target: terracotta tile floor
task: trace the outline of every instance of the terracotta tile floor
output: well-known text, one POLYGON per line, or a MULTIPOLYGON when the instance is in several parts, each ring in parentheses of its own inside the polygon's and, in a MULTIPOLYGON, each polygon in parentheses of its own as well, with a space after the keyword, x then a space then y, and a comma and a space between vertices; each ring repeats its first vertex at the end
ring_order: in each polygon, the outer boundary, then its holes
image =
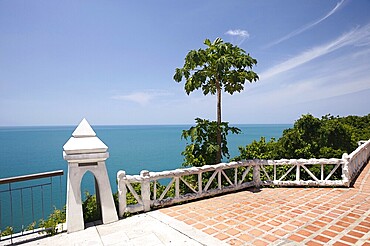
POLYGON ((162 209, 160 211, 219 239, 231 245, 282 245, 286 244, 297 245, 370 245, 370 164, 367 164, 352 188, 271 188, 253 189, 162 209))

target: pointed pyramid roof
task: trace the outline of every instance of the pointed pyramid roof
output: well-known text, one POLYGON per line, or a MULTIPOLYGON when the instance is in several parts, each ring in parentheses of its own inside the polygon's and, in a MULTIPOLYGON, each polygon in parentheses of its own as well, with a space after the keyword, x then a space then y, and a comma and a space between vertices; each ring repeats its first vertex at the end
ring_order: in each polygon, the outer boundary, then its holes
POLYGON ((78 154, 101 153, 106 153, 108 148, 96 135, 96 134, 86 119, 83 119, 72 134, 72 136, 63 147, 66 154, 72 154, 70 155, 78 154))
POLYGON ((90 125, 85 118, 80 122, 80 123, 72 134, 72 136, 76 138, 91 137, 95 137, 96 135, 96 134, 90 125))

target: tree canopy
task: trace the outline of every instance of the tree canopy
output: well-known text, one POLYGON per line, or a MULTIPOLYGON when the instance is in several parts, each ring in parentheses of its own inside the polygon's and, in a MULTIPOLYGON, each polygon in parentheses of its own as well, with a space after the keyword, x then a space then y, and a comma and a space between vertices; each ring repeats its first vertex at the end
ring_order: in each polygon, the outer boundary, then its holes
POLYGON ((250 144, 244 147, 239 147, 240 155, 234 160, 259 158, 264 159, 278 159, 285 158, 289 159, 308 158, 341 158, 344 153, 350 153, 358 147, 357 142, 361 140, 366 140, 370 139, 370 114, 363 116, 350 116, 344 117, 325 115, 320 119, 315 117, 310 114, 302 115, 294 124, 293 128, 284 130, 282 137, 277 140, 272 139, 267 143, 263 137, 258 141, 254 141, 250 144))
POLYGON ((257 60, 253 58, 242 49, 230 43, 224 43, 221 38, 217 38, 212 44, 208 38, 203 43, 208 47, 205 49, 191 50, 186 56, 184 66, 181 68, 177 68, 174 76, 174 80, 180 83, 184 77, 186 81, 185 86, 186 93, 189 94, 193 91, 201 88, 204 94, 216 94, 218 86, 226 92, 232 95, 235 92, 241 92, 244 88, 245 81, 253 82, 258 80, 258 76, 255 72, 251 70, 253 66, 257 64, 257 60))
POLYGON ((176 68, 174 78, 175 82, 180 82, 185 78, 185 90, 188 95, 195 90, 201 89, 204 95, 212 94, 213 95, 217 93, 217 129, 216 134, 217 146, 216 163, 220 162, 222 157, 222 136, 220 127, 222 122, 221 117, 221 94, 222 90, 232 95, 234 92, 241 92, 244 88, 245 81, 253 82, 258 80, 258 75, 252 70, 253 66, 257 64, 257 60, 252 57, 239 47, 227 42, 226 43, 220 38, 216 38, 212 43, 208 38, 204 42, 206 49, 190 50, 185 58, 185 62, 182 68, 176 68))

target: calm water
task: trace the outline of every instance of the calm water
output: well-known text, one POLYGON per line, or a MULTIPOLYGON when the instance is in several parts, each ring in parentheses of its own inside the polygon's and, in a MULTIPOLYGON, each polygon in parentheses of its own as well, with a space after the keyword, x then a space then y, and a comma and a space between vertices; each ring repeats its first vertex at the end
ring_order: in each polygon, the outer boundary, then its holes
MULTIPOLYGON (((190 125, 177 125, 175 126, 97 126, 93 127, 98 136, 109 148, 110 157, 107 161, 108 173, 113 191, 117 190, 115 178, 118 170, 124 170, 129 174, 139 174, 141 170, 158 171, 179 168, 183 160, 181 153, 185 147, 186 141, 181 139, 181 133, 183 129, 188 129, 190 125)), ((57 170, 61 169, 67 172, 67 164, 62 155, 62 147, 67 142, 75 128, 71 126, 60 126, 56 127, 0 127, 0 178, 57 170)), ((292 126, 291 125, 235 125, 242 130, 242 134, 228 136, 228 145, 231 157, 238 155, 238 146, 244 146, 265 135, 266 139, 281 137, 283 130, 292 126)), ((6 196, 0 196, 1 219, 9 217, 6 204, 10 198, 6 196)), ((83 181, 82 190, 93 192, 92 177, 87 176, 83 181)), ((66 174, 62 178, 63 197, 59 200, 65 203, 66 174)), ((56 189, 52 191, 59 199, 61 193, 56 189)), ((5 189, 0 187, 0 191, 5 189)))

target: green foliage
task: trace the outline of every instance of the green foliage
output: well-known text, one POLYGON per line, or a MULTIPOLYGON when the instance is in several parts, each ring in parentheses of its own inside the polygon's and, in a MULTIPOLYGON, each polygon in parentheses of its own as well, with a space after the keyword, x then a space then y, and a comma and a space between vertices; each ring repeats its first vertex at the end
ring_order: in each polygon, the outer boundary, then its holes
MULTIPOLYGON (((362 117, 358 116, 336 117, 330 115, 326 115, 319 119, 309 114, 306 114, 296 121, 293 128, 284 130, 282 137, 277 141, 271 139, 268 143, 263 136, 259 141, 254 141, 250 144, 244 147, 239 147, 240 155, 232 159, 234 160, 253 159, 274 159, 325 158, 341 158, 344 153, 350 153, 356 149, 358 140, 366 140, 370 139, 370 114, 362 117)), ((321 173, 320 165, 313 165, 308 167, 311 172, 317 176, 321 173)), ((278 177, 287 171, 290 167, 286 166, 280 166, 276 169, 278 177)), ((302 179, 310 179, 309 174, 302 167, 300 171, 302 179)), ((327 176, 333 168, 331 165, 325 165, 324 172, 327 176)), ((332 176, 333 179, 340 179, 341 171, 339 168, 332 176)), ((285 179, 290 180, 295 179, 295 172, 292 171, 285 179)), ((265 167, 268 173, 272 173, 271 167, 265 167)), ((264 175, 262 174, 262 180, 264 175)))
POLYGON ((347 125, 351 128, 353 141, 358 142, 356 141, 362 140, 366 140, 370 139, 370 114, 369 114, 365 116, 348 116, 340 119, 342 123, 347 125))
POLYGON ((258 159, 279 159, 284 158, 288 159, 309 158, 340 158, 345 153, 350 153, 356 149, 358 141, 370 139, 370 114, 362 117, 358 116, 336 117, 329 115, 325 115, 320 119, 316 118, 310 114, 306 114, 296 121, 293 128, 284 130, 282 137, 277 142, 272 138, 269 142, 265 142, 265 138, 261 138, 259 142, 255 141, 245 147, 239 147, 240 155, 234 158, 235 160, 260 158, 258 159))
POLYGON ((204 95, 210 94, 216 94, 217 90, 216 84, 219 83, 221 88, 223 88, 225 92, 232 94, 235 92, 241 92, 244 88, 245 81, 253 82, 258 80, 258 75, 250 69, 257 64, 257 60, 253 58, 242 49, 230 43, 224 43, 222 39, 218 38, 212 43, 208 38, 203 42, 208 48, 189 51, 185 58, 185 62, 183 68, 176 68, 174 80, 180 83, 183 78, 186 78, 185 89, 187 94, 200 88, 203 90, 204 95))
MULTIPOLYGON (((58 224, 63 223, 66 221, 66 207, 65 207, 61 210, 54 208, 54 209, 53 213, 49 215, 48 219, 46 220, 41 219, 39 223, 39 228, 43 228, 47 229, 46 233, 52 235, 54 235, 58 233, 58 224)), ((33 223, 29 226, 33 226, 34 228, 35 224, 33 223)))
POLYGON ((9 226, 8 226, 4 229, 6 230, 1 231, 1 236, 8 236, 13 234, 14 232, 13 227, 9 226))
POLYGON ((85 195, 86 199, 84 200, 82 205, 84 220, 85 223, 96 221, 100 219, 101 219, 101 212, 97 202, 96 195, 92 195, 87 191, 85 191, 85 195))
MULTIPOLYGON (((190 166, 202 166, 208 164, 213 164, 217 163, 217 152, 219 149, 217 142, 217 131, 218 129, 217 122, 204 119, 196 118, 196 125, 192 127, 188 130, 183 130, 182 137, 189 141, 185 149, 182 153, 184 157, 184 161, 183 166, 187 167, 190 166)), ((233 127, 229 127, 228 122, 222 122, 220 126, 221 138, 221 149, 222 157, 229 158, 229 153, 227 145, 227 136, 229 132, 236 134, 240 133, 240 129, 233 127)))
POLYGON ((237 161, 251 159, 273 159, 277 158, 276 153, 277 143, 273 137, 269 142, 266 142, 265 137, 261 137, 259 141, 254 140, 253 142, 245 147, 239 147, 239 149, 240 155, 232 159, 233 161, 237 161))
POLYGON ((36 221, 34 221, 28 225, 25 230, 28 231, 30 231, 36 229, 36 223, 37 225, 36 221))
MULTIPOLYGON (((137 201, 133 195, 129 190, 127 190, 126 199, 127 205, 130 205, 137 204, 137 201)), ((131 184, 133 188, 137 194, 141 194, 141 184, 139 183, 131 183, 131 184)))
POLYGON ((352 128, 350 125, 343 123, 342 118, 332 116, 328 115, 324 116, 320 119, 316 118, 309 114, 303 116, 295 122, 293 129, 288 129, 283 132, 283 136, 279 140, 279 147, 278 156, 282 158, 341 158, 342 154, 346 152, 349 153, 353 151, 357 146, 355 139, 352 136, 352 128))

